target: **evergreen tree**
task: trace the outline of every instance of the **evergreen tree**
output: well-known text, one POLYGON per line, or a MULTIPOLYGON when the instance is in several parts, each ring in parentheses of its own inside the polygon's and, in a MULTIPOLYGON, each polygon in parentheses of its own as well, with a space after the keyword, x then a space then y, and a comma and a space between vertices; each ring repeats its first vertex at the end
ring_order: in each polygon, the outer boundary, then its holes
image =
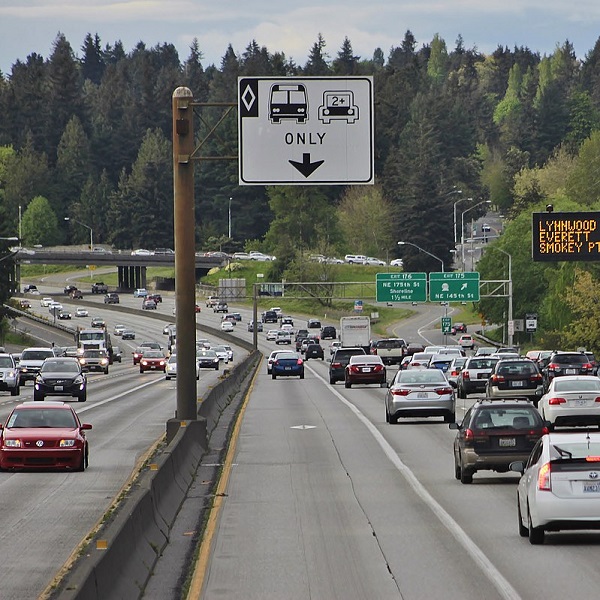
POLYGON ((84 80, 89 80, 97 85, 100 84, 105 67, 104 59, 103 59, 99 35, 97 33, 93 37, 89 32, 85 37, 82 49, 83 56, 81 60, 81 72, 84 80))
POLYGON ((323 76, 331 74, 327 61, 328 56, 325 52, 326 43, 323 37, 319 32, 317 40, 313 45, 309 53, 308 61, 302 71, 303 74, 307 76, 323 76))
POLYGON ((358 64, 360 57, 354 55, 352 49, 351 43, 347 36, 345 38, 341 48, 332 64, 333 74, 341 76, 349 76, 356 75, 358 70, 358 64))

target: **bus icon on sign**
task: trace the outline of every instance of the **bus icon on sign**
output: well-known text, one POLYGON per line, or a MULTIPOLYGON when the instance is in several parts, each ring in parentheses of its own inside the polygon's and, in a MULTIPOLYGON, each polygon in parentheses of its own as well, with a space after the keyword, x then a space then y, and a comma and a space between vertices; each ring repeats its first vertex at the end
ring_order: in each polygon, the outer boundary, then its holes
POLYGON ((354 96, 353 91, 345 90, 343 91, 325 91, 323 94, 323 105, 319 107, 319 118, 324 124, 328 124, 333 120, 343 120, 352 125, 358 119, 359 115, 358 107, 354 105, 354 96))
POLYGON ((308 117, 308 100, 306 88, 302 83, 292 84, 284 84, 280 83, 271 85, 269 104, 269 117, 272 123, 280 123, 282 119, 294 119, 298 123, 305 123, 308 117))

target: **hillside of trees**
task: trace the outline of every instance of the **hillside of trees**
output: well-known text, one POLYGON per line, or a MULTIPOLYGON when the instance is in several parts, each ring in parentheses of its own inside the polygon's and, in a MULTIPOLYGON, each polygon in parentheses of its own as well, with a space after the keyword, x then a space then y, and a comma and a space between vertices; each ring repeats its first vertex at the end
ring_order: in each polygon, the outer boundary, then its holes
MULTIPOLYGON (((48 59, 34 53, 14 64, 9 74, 0 74, 0 236, 15 236, 21 209, 23 244, 87 243, 89 231, 73 222, 73 218, 93 227, 95 243, 107 243, 119 248, 173 247, 173 191, 171 145, 171 98, 175 87, 188 86, 199 102, 236 102, 238 76, 329 76, 373 75, 375 83, 376 186, 239 187, 235 161, 206 161, 196 165, 196 225, 198 249, 261 249, 279 256, 273 275, 293 275, 299 254, 315 251, 328 254, 362 253, 387 259, 397 257, 397 239, 409 240, 451 263, 454 245, 453 214, 456 190, 462 190, 461 211, 487 199, 509 219, 505 234, 497 243, 514 256, 515 318, 538 311, 548 339, 563 341, 566 329, 582 317, 577 302, 566 293, 588 274, 596 282, 595 265, 533 264, 530 257, 530 213, 552 202, 557 210, 595 210, 600 204, 600 188, 596 180, 600 151, 600 39, 585 57, 577 57, 568 40, 547 57, 523 48, 499 47, 490 56, 465 47, 460 36, 452 48, 438 36, 420 48, 409 30, 387 54, 377 47, 370 58, 355 56, 349 38, 331 56, 321 35, 312 46, 305 66, 297 65, 282 53, 251 42, 240 56, 228 47, 219 66, 203 66, 201 48, 196 40, 183 61, 169 42, 148 49, 142 41, 130 52, 119 42, 105 45, 97 35, 87 34, 79 51, 60 33, 48 59), (232 197, 233 239, 228 239, 228 199, 232 197)), ((237 120, 226 121, 206 145, 205 154, 237 155, 237 120)), ((403 255, 407 271, 438 270, 439 261, 406 246, 403 255)), ((506 269, 504 254, 491 252, 481 262, 482 279, 498 279, 506 269)), ((500 321, 505 301, 482 300, 481 314, 500 321)), ((198 134, 203 137, 209 125, 197 119, 198 134)), ((202 109, 209 121, 215 109, 202 109)), ((600 340, 586 343, 600 349, 600 340)))

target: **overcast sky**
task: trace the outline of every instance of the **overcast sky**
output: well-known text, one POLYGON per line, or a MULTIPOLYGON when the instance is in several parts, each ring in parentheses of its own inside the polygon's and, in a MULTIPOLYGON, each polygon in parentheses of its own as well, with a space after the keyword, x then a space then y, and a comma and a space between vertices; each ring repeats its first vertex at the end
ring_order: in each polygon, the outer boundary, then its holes
POLYGON ((509 47, 524 46, 541 54, 551 54, 556 46, 568 40, 573 44, 578 58, 584 59, 600 35, 600 2, 596 0, 366 0, 330 0, 326 3, 310 0, 0 0, 0 70, 7 76, 16 60, 24 61, 34 51, 48 59, 58 32, 64 34, 78 56, 86 33, 98 34, 103 47, 120 39, 127 53, 141 40, 149 47, 164 43, 174 43, 182 62, 188 57, 190 44, 194 37, 198 38, 204 65, 215 64, 218 68, 229 43, 239 55, 253 39, 270 52, 282 52, 302 67, 319 33, 324 36, 328 57, 335 58, 345 37, 349 38, 355 55, 365 58, 372 58, 374 49, 381 47, 387 59, 390 48, 399 46, 407 29, 413 32, 419 48, 430 42, 437 32, 445 41, 449 50, 453 50, 458 34, 462 35, 465 46, 487 54, 492 52, 500 45, 509 47))

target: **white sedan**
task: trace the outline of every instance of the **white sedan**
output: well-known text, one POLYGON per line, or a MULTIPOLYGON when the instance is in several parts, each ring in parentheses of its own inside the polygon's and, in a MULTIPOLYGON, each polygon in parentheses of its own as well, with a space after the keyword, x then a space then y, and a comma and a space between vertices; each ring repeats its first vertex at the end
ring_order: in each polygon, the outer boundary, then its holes
POLYGON ((266 334, 266 340, 271 341, 275 341, 277 338, 277 334, 279 330, 278 330, 270 329, 272 330, 268 330, 266 334))
POLYGON ((600 379, 594 376, 584 375, 554 377, 547 391, 538 402, 538 409, 545 420, 551 423, 551 427, 564 425, 571 426, 600 425, 600 379))
POLYGON ((78 317, 88 317, 89 315, 89 313, 87 309, 80 307, 78 307, 75 312, 75 316, 78 317))
POLYGON ((43 297, 40 301, 40 305, 43 307, 48 307, 54 302, 53 298, 47 297, 43 297))
POLYGON ((528 537, 531 544, 543 544, 547 531, 600 529, 600 432, 571 433, 552 433, 542 436, 534 447, 526 464, 520 461, 510 464, 511 470, 523 473, 518 485, 517 500, 518 530, 521 537, 528 537))
POLYGON ((403 267, 403 259, 395 259, 391 261, 390 262, 390 266, 401 267, 403 267))
POLYGON ((221 330, 225 332, 233 332, 234 330, 234 326, 232 322, 228 320, 221 322, 221 330))

